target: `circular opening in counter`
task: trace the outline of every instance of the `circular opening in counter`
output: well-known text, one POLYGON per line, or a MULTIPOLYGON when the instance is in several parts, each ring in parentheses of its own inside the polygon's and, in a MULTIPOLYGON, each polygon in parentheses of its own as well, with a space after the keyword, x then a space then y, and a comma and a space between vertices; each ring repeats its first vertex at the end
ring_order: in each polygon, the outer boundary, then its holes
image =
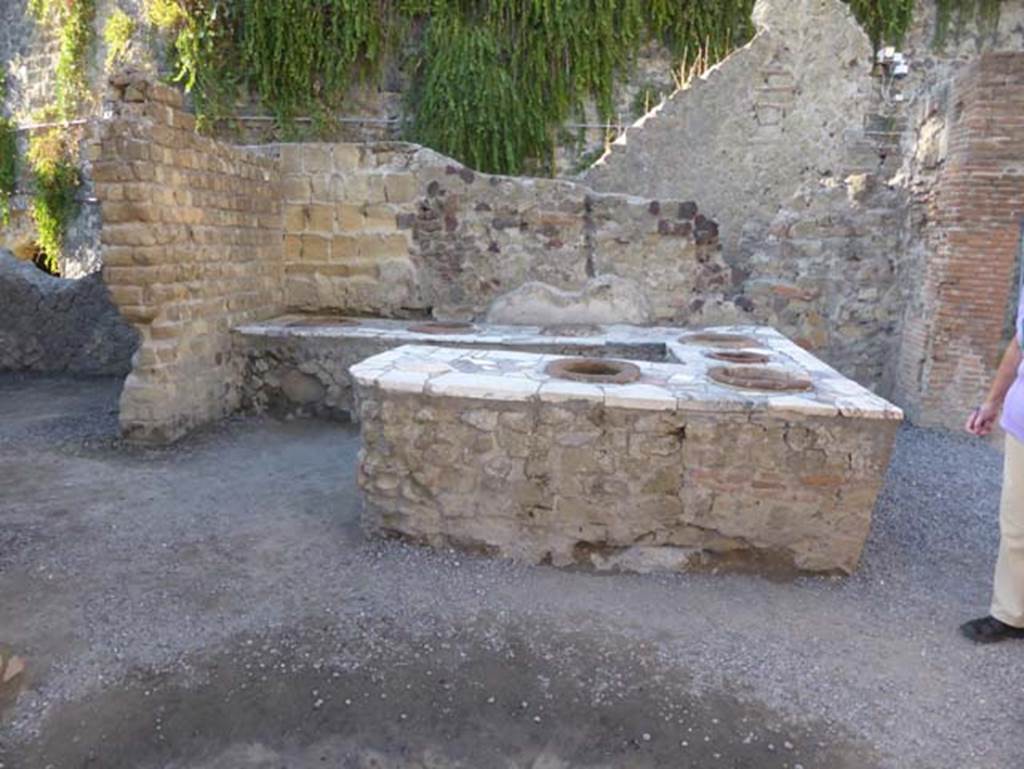
POLYGON ((553 361, 546 366, 545 373, 555 378, 573 381, 595 383, 625 384, 637 381, 641 374, 639 367, 634 364, 622 361, 596 358, 566 358, 553 361))
POLYGON ((769 362, 770 358, 768 354, 750 350, 725 350, 704 353, 706 357, 711 359, 728 363, 739 364, 764 364, 769 362))
POLYGON ((603 329, 599 326, 591 324, 579 324, 567 323, 565 324, 555 324, 542 327, 540 334, 547 336, 581 337, 596 336, 600 336, 604 333, 603 329))
POLYGON ((701 345, 711 347, 733 348, 754 347, 760 346, 758 340, 748 335, 720 332, 698 332, 680 337, 678 341, 685 344, 701 345))
POLYGON ((310 316, 290 321, 287 324, 288 327, 315 327, 322 326, 326 327, 333 326, 354 326, 359 325, 359 321, 352 319, 339 317, 321 316, 310 316))
POLYGON ((802 392, 812 389, 812 383, 810 379, 796 372, 763 366, 718 366, 709 370, 708 374, 711 379, 719 383, 742 389, 769 391, 802 392))
POLYGON ((474 330, 475 326, 471 323, 465 322, 428 322, 409 326, 408 331, 423 334, 456 334, 468 332, 474 330))

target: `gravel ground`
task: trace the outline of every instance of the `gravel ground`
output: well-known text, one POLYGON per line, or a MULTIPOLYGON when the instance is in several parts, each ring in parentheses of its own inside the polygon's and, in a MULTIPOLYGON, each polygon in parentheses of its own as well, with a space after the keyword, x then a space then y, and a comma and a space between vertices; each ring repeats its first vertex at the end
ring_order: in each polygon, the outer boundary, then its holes
POLYGON ((0 727, 0 764, 4 769, 77 766, 274 767, 616 767, 675 766, 977 769, 1019 767, 1024 741, 1017 695, 1022 685, 1024 644, 977 648, 957 637, 956 624, 985 610, 995 550, 1001 455, 987 444, 914 428, 903 428, 861 569, 850 579, 805 578, 783 583, 742 575, 612 576, 536 568, 361 539, 354 475, 358 435, 352 427, 323 423, 233 419, 166 450, 123 447, 115 437, 117 382, 2 375, 0 379, 0 648, 28 659, 27 684, 0 727))

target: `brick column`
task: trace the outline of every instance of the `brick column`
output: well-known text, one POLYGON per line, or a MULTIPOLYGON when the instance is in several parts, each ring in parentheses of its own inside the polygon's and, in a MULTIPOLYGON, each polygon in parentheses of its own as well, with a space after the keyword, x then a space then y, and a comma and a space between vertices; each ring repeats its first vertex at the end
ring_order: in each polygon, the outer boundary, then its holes
POLYGON ((928 224, 924 233, 929 254, 913 311, 905 318, 897 379, 897 392, 915 423, 959 429, 968 410, 983 397, 1012 329, 1024 202, 1024 53, 989 53, 965 67, 954 84, 952 124, 949 129, 948 160, 927 203, 928 224))

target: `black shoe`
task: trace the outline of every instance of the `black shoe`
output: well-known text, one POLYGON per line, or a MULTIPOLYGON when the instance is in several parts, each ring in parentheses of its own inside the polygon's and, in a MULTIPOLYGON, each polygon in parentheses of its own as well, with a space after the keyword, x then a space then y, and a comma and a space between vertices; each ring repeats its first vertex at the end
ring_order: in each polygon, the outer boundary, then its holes
POLYGON ((993 643, 1014 638, 1024 638, 1024 629, 1008 625, 991 616, 981 618, 969 621, 960 626, 960 632, 971 641, 981 644, 993 643))

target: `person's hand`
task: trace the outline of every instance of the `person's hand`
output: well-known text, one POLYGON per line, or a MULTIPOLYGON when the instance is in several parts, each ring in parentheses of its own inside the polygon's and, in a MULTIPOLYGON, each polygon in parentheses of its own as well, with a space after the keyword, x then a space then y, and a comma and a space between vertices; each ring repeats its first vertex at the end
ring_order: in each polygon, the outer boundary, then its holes
POLYGON ((1000 409, 997 405, 990 402, 985 402, 971 413, 965 425, 967 431, 976 436, 983 437, 991 433, 999 414, 1000 409))

